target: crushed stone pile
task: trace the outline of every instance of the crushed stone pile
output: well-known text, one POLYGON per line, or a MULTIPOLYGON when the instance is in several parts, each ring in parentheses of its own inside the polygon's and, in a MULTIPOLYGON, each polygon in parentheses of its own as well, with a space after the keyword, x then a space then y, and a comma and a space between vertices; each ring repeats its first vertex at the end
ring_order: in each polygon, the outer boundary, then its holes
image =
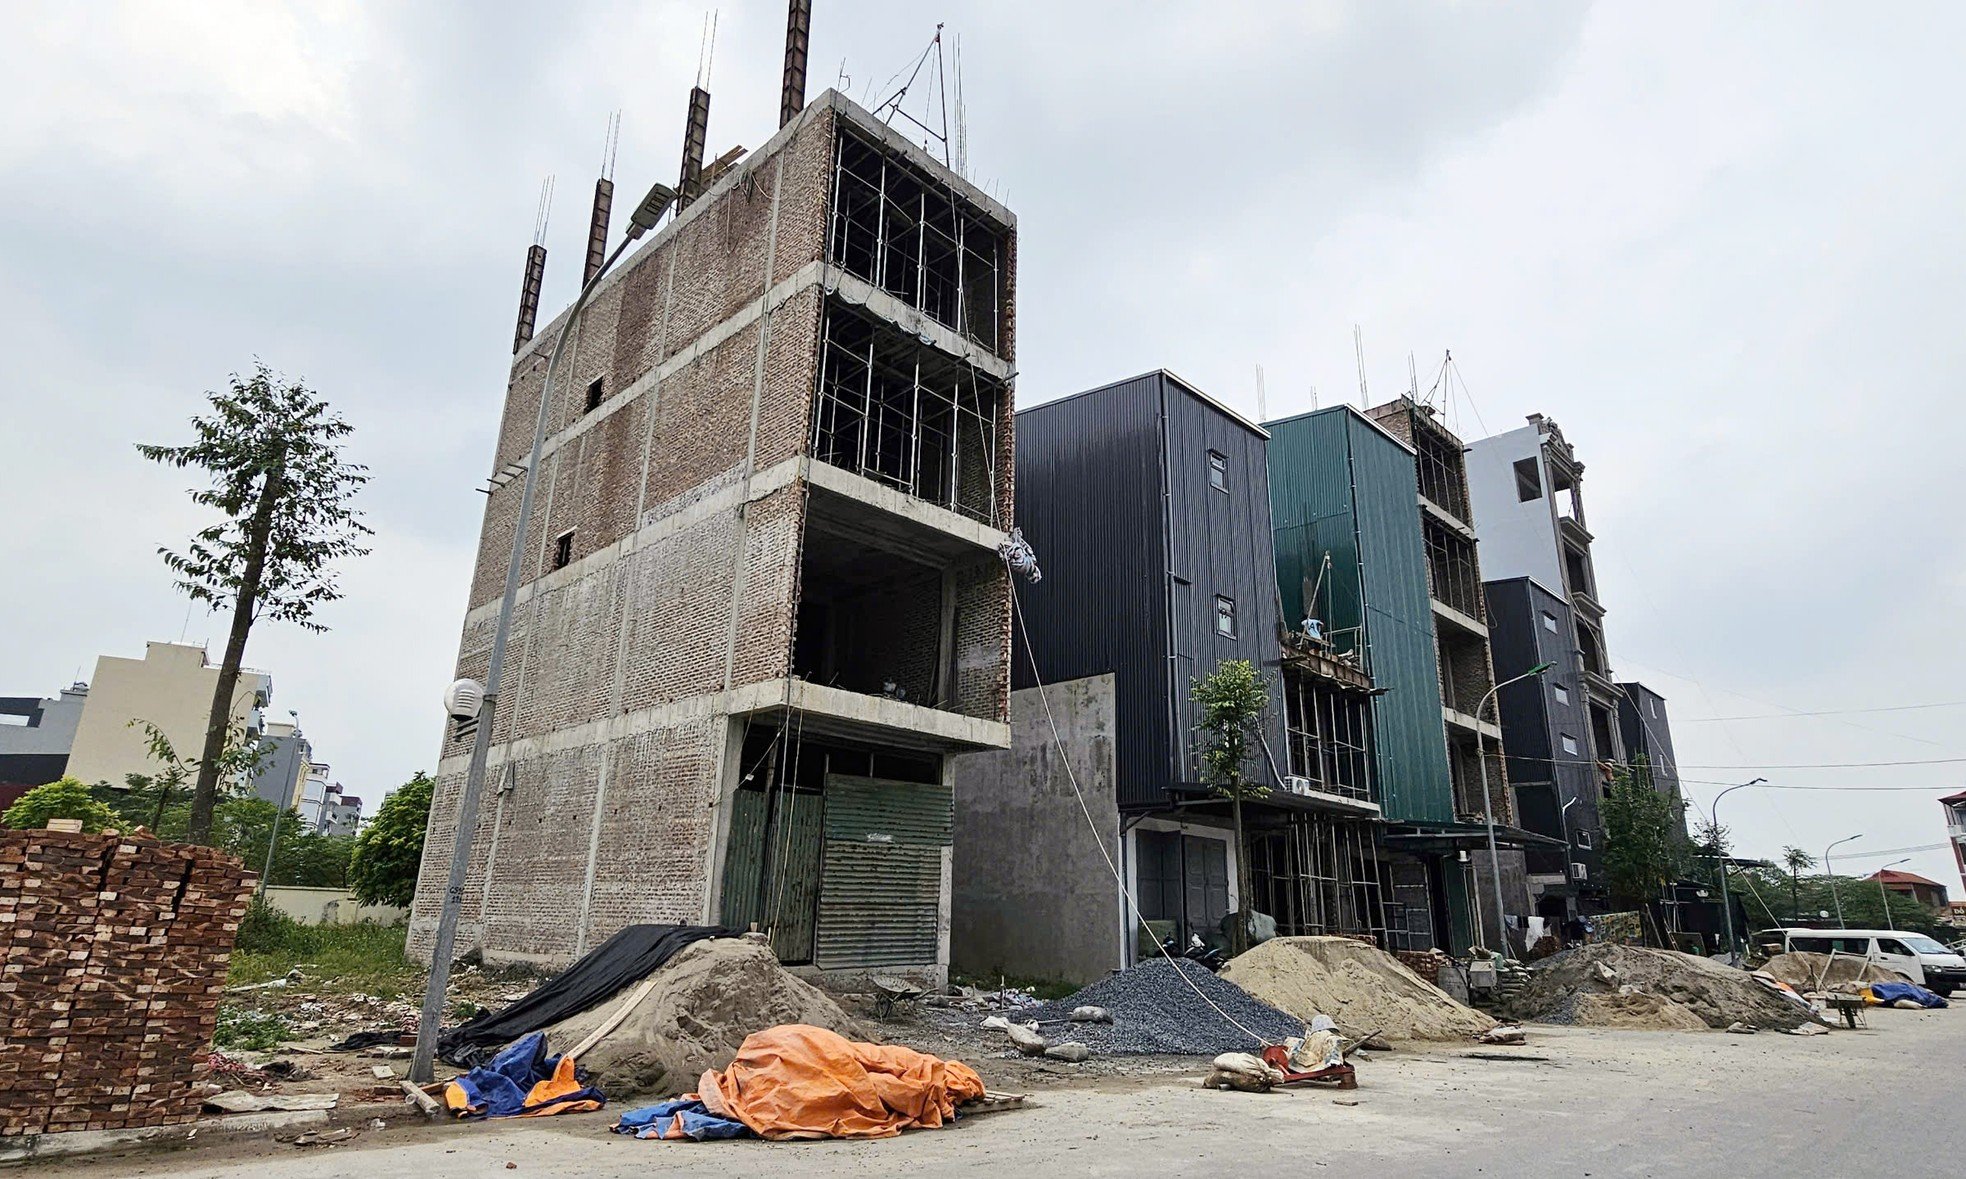
POLYGON ((1325 1014, 1354 1036, 1377 1030, 1390 1039, 1463 1040, 1491 1029, 1497 1021, 1482 1012, 1463 1005, 1381 949, 1350 938, 1321 936, 1277 938, 1259 945, 1230 961, 1222 976, 1261 1001, 1307 1023, 1314 1015, 1325 1014))
POLYGON ((1832 990, 1847 986, 1877 982, 1908 982, 1908 978, 1899 972, 1870 963, 1858 958, 1809 952, 1792 952, 1775 956, 1761 967, 1763 971, 1799 991, 1832 990))
MULTIPOLYGON (((775 1025, 793 1023, 823 1027, 855 1040, 866 1038, 849 1015, 824 993, 783 969, 768 946, 740 938, 717 938, 698 942, 683 949, 651 975, 655 983, 625 1019, 578 1059, 612 1099, 648 1094, 671 1095, 695 1089, 704 1070, 726 1067, 747 1036, 775 1025)), ((548 1046, 555 1052, 569 1050, 609 1019, 646 980, 632 984, 597 1006, 546 1029, 548 1046)))
POLYGON ((1011 1020, 1066 1020, 1077 1007, 1098 1006, 1110 1012, 1113 1023, 1045 1023, 1044 1035, 1083 1042, 1097 1054, 1124 1055, 1165 1054, 1213 1056, 1228 1051, 1256 1052, 1261 1046, 1222 1015, 1222 1011, 1256 1035, 1277 1043, 1304 1033, 1304 1021, 1265 1004, 1197 963, 1182 959, 1154 958, 1101 980, 1064 999, 1019 1009, 1007 1014, 1011 1020))
MULTIPOLYGON (((1737 1022, 1768 1030, 1788 1030, 1811 1021, 1806 1009, 1753 979, 1747 972, 1692 955, 1653 948, 1600 944, 1569 950, 1532 964, 1529 983, 1511 1004, 1511 1012, 1518 1018, 1549 1022, 1579 1022, 1578 1001, 1582 996, 1619 994, 1625 988, 1670 1002, 1691 1012, 1709 1027, 1723 1029, 1737 1022)), ((1604 1009, 1595 1003, 1587 1005, 1586 1012, 1597 1013, 1604 1009)))

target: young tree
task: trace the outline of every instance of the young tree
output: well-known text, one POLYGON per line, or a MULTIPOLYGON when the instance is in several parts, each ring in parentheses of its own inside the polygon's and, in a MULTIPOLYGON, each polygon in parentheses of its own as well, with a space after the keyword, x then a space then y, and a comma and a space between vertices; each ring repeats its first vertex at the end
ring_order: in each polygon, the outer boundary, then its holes
POLYGON ((1605 832, 1605 848, 1602 856, 1611 895, 1620 902, 1639 908, 1657 901, 1679 871, 1683 856, 1682 819, 1675 801, 1653 788, 1646 775, 1620 768, 1604 792, 1600 810, 1605 832))
POLYGON ((22 795, 0 815, 0 825, 16 829, 42 829, 52 819, 80 819, 85 832, 96 833, 117 825, 118 816, 111 808, 94 798, 88 786, 75 778, 64 777, 55 781, 34 787, 22 795))
POLYGON ((1260 798, 1268 794, 1268 787, 1248 779, 1246 770, 1254 751, 1254 728, 1267 703, 1267 695, 1255 667, 1248 660, 1226 660, 1213 672, 1192 682, 1191 699, 1202 709, 1197 729, 1203 740, 1201 751, 1204 777, 1218 795, 1230 800, 1237 853, 1238 909, 1230 940, 1231 955, 1239 955, 1248 948, 1251 893, 1249 874, 1249 852, 1243 823, 1242 804, 1245 798, 1260 798))
POLYGON ((1799 921, 1800 901, 1800 877, 1803 872, 1813 868, 1815 861, 1811 855, 1799 848, 1791 846, 1783 848, 1782 864, 1789 874, 1789 883, 1791 895, 1791 922, 1799 921))
POLYGON ((363 904, 407 906, 412 902, 421 862, 429 812, 434 793, 434 781, 420 771, 413 778, 388 795, 369 824, 357 834, 348 871, 348 884, 363 904))
POLYGON ((180 590, 216 609, 230 607, 232 618, 191 798, 188 838, 193 843, 210 843, 223 752, 228 739, 232 704, 250 629, 262 617, 294 623, 317 632, 326 628, 312 618, 316 607, 341 597, 331 564, 338 559, 367 553, 360 540, 370 532, 348 503, 367 479, 366 468, 343 461, 339 440, 353 430, 300 382, 283 382, 261 363, 249 377, 233 376, 227 391, 207 393, 212 412, 193 418, 194 442, 178 446, 139 444, 143 457, 177 468, 198 468, 209 476, 209 486, 191 493, 194 503, 217 510, 222 519, 195 534, 184 550, 159 549, 180 590))

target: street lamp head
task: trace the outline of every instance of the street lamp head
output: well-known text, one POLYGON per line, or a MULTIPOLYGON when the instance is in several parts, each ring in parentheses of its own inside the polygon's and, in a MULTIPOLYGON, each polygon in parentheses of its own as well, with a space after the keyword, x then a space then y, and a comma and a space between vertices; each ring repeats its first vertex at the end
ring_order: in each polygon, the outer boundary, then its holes
POLYGON ((1744 785, 1752 786, 1766 783, 1768 780, 1764 777, 1757 777, 1744 785))
POLYGON ((643 233, 653 228, 677 197, 676 189, 661 183, 655 183, 631 215, 627 235, 630 240, 638 239, 643 233))
POLYGON ((1540 675, 1552 669, 1554 665, 1554 661, 1545 661, 1529 669, 1528 675, 1540 675))

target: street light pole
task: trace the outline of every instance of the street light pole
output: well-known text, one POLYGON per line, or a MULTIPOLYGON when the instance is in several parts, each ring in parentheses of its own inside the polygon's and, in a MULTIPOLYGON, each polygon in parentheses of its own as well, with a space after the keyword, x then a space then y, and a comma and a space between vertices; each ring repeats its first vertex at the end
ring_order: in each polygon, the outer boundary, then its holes
POLYGON ((1910 856, 1884 866, 1878 870, 1878 880, 1880 891, 1880 897, 1883 907, 1883 924, 1881 928, 1889 929, 1893 928, 1889 913, 1888 892, 1885 888, 1883 873, 1900 865, 1910 862, 1910 856))
MULTIPOLYGON (((1486 768, 1486 751, 1479 725, 1482 714, 1491 698, 1495 697, 1500 689, 1520 681, 1540 676, 1554 665, 1546 660, 1519 675, 1492 686, 1479 700, 1474 715, 1476 724, 1477 760, 1483 797, 1487 844, 1490 855, 1490 868, 1497 906, 1498 933, 1502 941, 1505 955, 1508 947, 1505 930, 1505 903, 1501 885, 1495 829, 1495 817, 1486 768)), ((1568 874, 1567 862, 1568 847, 1566 843, 1566 878, 1568 874)), ((1475 907, 1479 919, 1479 903, 1475 907)))
POLYGON ((1734 790, 1765 784, 1766 779, 1759 777, 1749 782, 1727 787, 1716 795, 1710 809, 1710 828, 1721 885, 1722 915, 1727 938, 1727 948, 1730 961, 1734 958, 1737 946, 1732 918, 1726 855, 1721 842, 1717 811, 1719 801, 1734 790))
POLYGON ((1824 859, 1825 873, 1829 880, 1837 916, 1838 926, 1842 927, 1846 924, 1840 902, 1840 894, 1837 888, 1831 860, 1831 852, 1836 845, 1862 838, 1860 833, 1833 842, 1826 846, 1824 859))
POLYGON ((452 856, 432 952, 431 970, 426 988, 409 1078, 419 1084, 431 1081, 472 842, 487 765, 505 655, 515 607, 555 379, 567 344, 584 306, 622 253, 657 221, 675 199, 675 190, 657 183, 634 212, 624 238, 582 287, 560 327, 542 386, 489 662, 471 755, 459 805, 452 856))

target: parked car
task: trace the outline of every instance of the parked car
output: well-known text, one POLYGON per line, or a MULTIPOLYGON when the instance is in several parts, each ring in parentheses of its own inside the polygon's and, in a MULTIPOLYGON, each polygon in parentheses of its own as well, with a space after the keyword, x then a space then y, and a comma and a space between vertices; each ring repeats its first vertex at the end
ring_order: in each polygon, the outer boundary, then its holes
POLYGON ((1764 930, 1753 934, 1753 942, 1774 952, 1811 952, 1864 958, 1876 965, 1896 971, 1941 996, 1950 996, 1955 989, 1966 988, 1966 958, 1929 936, 1905 931, 1790 927, 1764 930))

